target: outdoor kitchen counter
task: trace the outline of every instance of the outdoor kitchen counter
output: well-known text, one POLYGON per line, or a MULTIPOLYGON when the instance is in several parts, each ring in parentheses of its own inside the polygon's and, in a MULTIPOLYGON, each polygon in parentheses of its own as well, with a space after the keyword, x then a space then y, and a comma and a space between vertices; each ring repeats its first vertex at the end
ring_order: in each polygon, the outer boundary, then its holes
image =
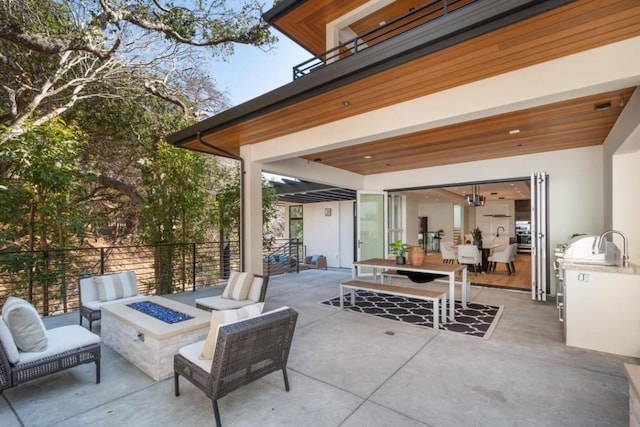
POLYGON ((629 425, 633 427, 640 425, 640 403, 638 399, 640 395, 640 366, 625 363, 624 366, 629 385, 629 415, 630 421, 629 425))
POLYGON ((573 262, 569 260, 565 260, 559 259, 558 261, 562 266, 564 268, 568 270, 575 270, 595 272, 615 273, 628 274, 633 274, 640 275, 640 266, 636 264, 631 263, 629 267, 624 267, 616 265, 608 265, 610 266, 603 265, 580 263, 573 262))

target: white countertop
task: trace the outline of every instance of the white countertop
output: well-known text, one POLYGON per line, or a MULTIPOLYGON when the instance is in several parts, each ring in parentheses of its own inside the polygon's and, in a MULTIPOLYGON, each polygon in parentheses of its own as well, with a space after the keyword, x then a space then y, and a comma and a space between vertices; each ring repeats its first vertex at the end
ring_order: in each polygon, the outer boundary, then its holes
POLYGON ((559 258, 558 262, 561 263, 562 267, 568 270, 592 271, 597 272, 619 273, 624 274, 633 274, 640 275, 640 267, 636 264, 632 264, 628 267, 624 267, 615 265, 610 266, 589 264, 580 263, 576 263, 569 260, 560 260, 559 258))

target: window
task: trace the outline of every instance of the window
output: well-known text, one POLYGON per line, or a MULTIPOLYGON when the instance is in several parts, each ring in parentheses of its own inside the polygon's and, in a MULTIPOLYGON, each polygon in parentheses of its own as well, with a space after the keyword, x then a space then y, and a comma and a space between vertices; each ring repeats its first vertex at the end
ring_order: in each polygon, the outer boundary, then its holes
POLYGON ((302 240, 303 236, 303 205, 296 205, 294 206, 290 206, 289 211, 289 235, 290 239, 298 239, 302 240))

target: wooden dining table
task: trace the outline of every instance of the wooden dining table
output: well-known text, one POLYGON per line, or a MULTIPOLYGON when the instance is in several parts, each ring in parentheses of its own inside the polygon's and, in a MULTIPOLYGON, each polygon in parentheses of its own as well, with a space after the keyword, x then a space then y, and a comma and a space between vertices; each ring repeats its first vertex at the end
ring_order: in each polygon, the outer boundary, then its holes
MULTIPOLYGON (((467 277, 467 265, 459 264, 430 263, 426 262, 419 265, 413 265, 409 264, 397 265, 393 259, 373 258, 354 262, 352 270, 352 278, 355 279, 358 277, 357 267, 369 267, 373 269, 372 277, 374 282, 377 281, 378 271, 381 273, 387 270, 399 270, 418 273, 434 274, 441 276, 448 276, 449 290, 449 321, 455 321, 455 284, 461 284, 461 301, 463 308, 467 309, 467 303, 470 291, 470 284, 467 277), (462 276, 462 282, 456 282, 455 276, 459 271, 462 276)), ((380 274, 380 284, 383 281, 382 274, 380 274)))

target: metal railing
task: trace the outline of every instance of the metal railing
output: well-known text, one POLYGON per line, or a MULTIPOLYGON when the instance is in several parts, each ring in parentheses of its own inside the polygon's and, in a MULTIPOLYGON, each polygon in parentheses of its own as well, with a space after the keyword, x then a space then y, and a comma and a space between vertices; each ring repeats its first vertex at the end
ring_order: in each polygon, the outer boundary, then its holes
POLYGON ((329 64, 356 54, 366 48, 387 40, 419 26, 429 23, 478 0, 437 0, 430 1, 419 7, 413 8, 407 13, 400 16, 341 44, 304 62, 293 67, 293 81, 329 64))
POLYGON ((304 256, 303 251, 302 240, 298 239, 278 239, 275 243, 275 248, 263 254, 263 273, 268 276, 271 276, 288 272, 299 272, 299 266, 304 256))
POLYGON ((135 271, 139 289, 147 294, 164 294, 196 289, 216 284, 228 277, 229 270, 238 270, 240 265, 238 241, 228 241, 221 245, 217 242, 127 246, 96 248, 70 248, 42 251, 0 252, 0 306, 11 295, 30 300, 42 315, 60 314, 78 310, 78 277, 109 273, 128 270, 135 271))

